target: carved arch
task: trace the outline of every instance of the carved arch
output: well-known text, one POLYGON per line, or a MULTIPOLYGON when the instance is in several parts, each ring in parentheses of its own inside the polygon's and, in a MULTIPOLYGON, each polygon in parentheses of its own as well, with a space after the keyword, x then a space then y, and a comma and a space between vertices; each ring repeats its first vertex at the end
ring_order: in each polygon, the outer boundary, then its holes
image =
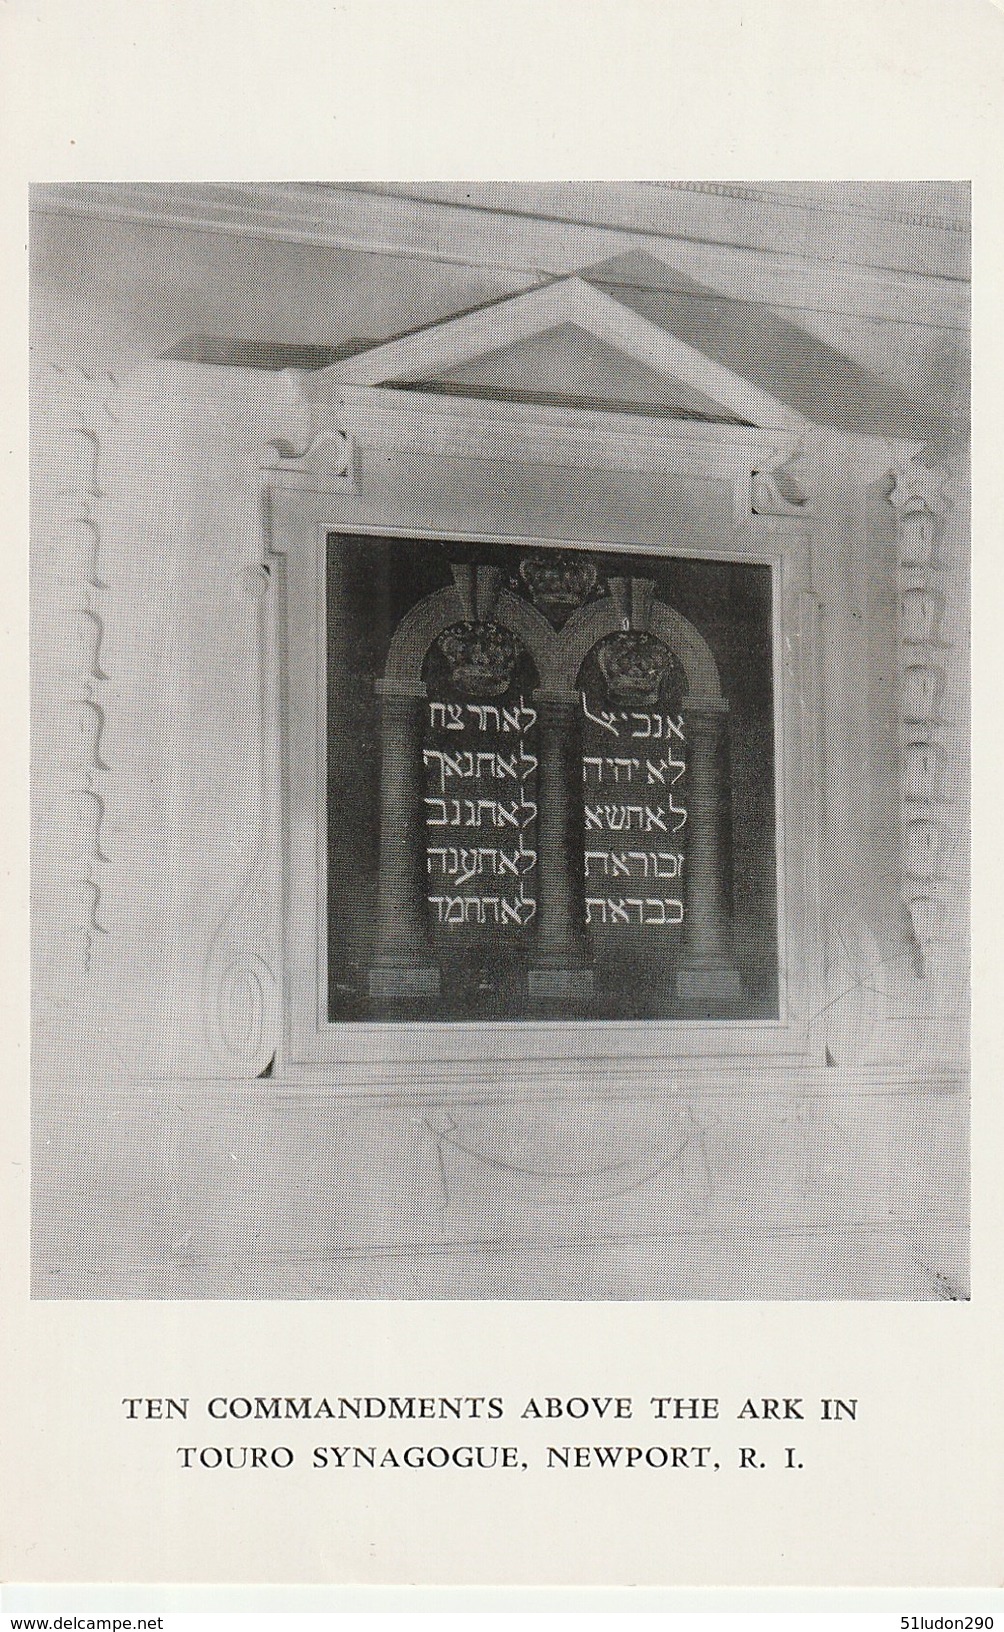
MULTIPOLYGON (((698 631, 683 615, 659 601, 652 601, 649 616, 649 628, 679 659, 684 669, 687 685, 686 704, 691 707, 710 706, 721 709, 722 695, 717 666, 709 647, 698 631)), ((578 610, 566 625, 561 638, 563 662, 560 682, 563 689, 575 691, 578 673, 587 655, 601 639, 623 628, 620 610, 612 598, 605 597, 578 610)))
POLYGON ((654 601, 651 609, 650 624, 651 632, 661 639, 680 660, 684 668, 688 690, 685 703, 693 708, 709 705, 721 706, 723 702, 717 665, 709 647, 697 629, 681 613, 659 601, 654 601))
MULTIPOLYGON (((426 655, 435 638, 452 624, 464 619, 465 611, 457 587, 452 585, 429 594, 403 617, 391 640, 383 680, 383 691, 418 696, 423 694, 422 669, 426 655)), ((541 687, 550 688, 560 683, 561 656, 558 642, 546 619, 532 607, 506 590, 501 590, 492 616, 523 643, 535 663, 541 687)))
MULTIPOLYGON (((500 591, 492 615, 522 642, 536 665, 541 691, 567 696, 575 695, 582 663, 598 641, 622 628, 622 615, 613 597, 606 596, 577 610, 558 636, 541 612, 507 590, 500 591)), ((385 691, 418 696, 424 691, 421 673, 426 654, 439 633, 465 617, 464 604, 455 584, 429 594, 403 617, 392 637, 381 687, 385 691)), ((651 630, 681 661, 687 681, 687 705, 722 708, 722 695, 717 666, 705 639, 683 615, 659 601, 652 601, 648 621, 651 630)))

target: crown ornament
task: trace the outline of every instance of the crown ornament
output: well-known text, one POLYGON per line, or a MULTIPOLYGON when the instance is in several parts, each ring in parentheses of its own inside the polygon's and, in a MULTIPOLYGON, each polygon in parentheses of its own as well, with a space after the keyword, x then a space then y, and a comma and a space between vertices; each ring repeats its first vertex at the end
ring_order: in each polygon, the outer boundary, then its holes
POLYGON ((597 661, 612 701, 633 706, 651 707, 658 703, 663 682, 673 660, 672 654, 663 642, 649 632, 625 631, 608 637, 597 647, 597 661))
POLYGON ((502 696, 509 688, 520 651, 518 643, 506 629, 492 620, 463 621, 451 626, 439 635, 436 644, 446 662, 452 684, 463 695, 481 698, 502 696))
POLYGON ((596 584, 598 575, 596 565, 587 556, 563 554, 537 554, 524 557, 520 564, 520 576, 527 587, 533 603, 548 619, 555 628, 561 628, 573 612, 585 603, 596 584))

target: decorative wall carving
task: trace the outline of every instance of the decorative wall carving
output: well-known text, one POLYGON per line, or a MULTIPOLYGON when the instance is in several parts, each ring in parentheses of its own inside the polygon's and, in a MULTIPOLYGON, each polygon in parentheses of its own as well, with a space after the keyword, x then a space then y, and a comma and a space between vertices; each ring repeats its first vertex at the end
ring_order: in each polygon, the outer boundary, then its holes
POLYGON ((256 868, 245 882, 212 941, 205 968, 204 981, 206 1030, 211 1047, 227 1072, 240 1077, 260 1076, 269 1066, 275 1054, 280 1034, 279 987, 275 969, 263 953, 260 932, 260 907, 266 884, 256 868))
POLYGON ((119 385, 112 375, 76 367, 52 369, 57 390, 57 438, 65 486, 60 490, 57 516, 72 565, 80 657, 75 680, 78 747, 73 791, 81 823, 82 914, 71 931, 71 938, 81 945, 81 970, 90 973, 102 937, 108 934, 103 897, 111 857, 106 833, 110 766, 106 761, 103 742, 109 677, 104 665, 104 598, 108 590, 102 553, 103 467, 106 440, 116 421, 114 402, 119 385))
POLYGON ((203 969, 203 1021, 211 1051, 227 1076, 258 1077, 271 1068, 282 1034, 281 937, 277 888, 281 872, 280 841, 282 807, 279 690, 277 657, 274 561, 264 560, 244 580, 257 605, 260 733, 257 803, 258 811, 257 833, 246 873, 211 940, 203 969))
POLYGON ((947 475, 944 469, 924 466, 916 458, 893 472, 894 485, 889 497, 897 515, 899 534, 899 558, 901 566, 923 568, 935 565, 935 550, 949 506, 947 475))
POLYGON ((908 724, 929 723, 933 725, 940 725, 940 711, 945 689, 946 679, 943 669, 923 663, 908 663, 903 674, 901 691, 903 720, 908 724))
POLYGON ((941 581, 947 565, 941 549, 950 502, 946 469, 924 465, 916 455, 893 471, 889 501, 896 514, 900 614, 901 674, 900 696, 903 853, 902 897, 911 925, 917 975, 924 976, 930 949, 943 936, 946 920, 945 906, 939 896, 943 863, 952 834, 938 813, 945 800, 945 780, 948 761, 942 705, 946 685, 943 626, 947 600, 941 581))

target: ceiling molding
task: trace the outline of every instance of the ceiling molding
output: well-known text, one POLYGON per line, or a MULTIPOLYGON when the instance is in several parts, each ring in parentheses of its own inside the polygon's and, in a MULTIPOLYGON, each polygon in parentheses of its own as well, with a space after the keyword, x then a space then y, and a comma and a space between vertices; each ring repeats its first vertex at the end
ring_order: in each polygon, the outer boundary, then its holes
MULTIPOLYGON (((636 183, 638 187, 691 191, 709 195, 792 205, 802 209, 847 214, 910 226, 933 228, 969 237, 968 184, 963 182, 776 182, 765 185, 662 180, 636 183), (894 189, 905 197, 911 187, 931 189, 931 198, 950 204, 954 213, 912 210, 878 201, 893 196, 894 189)), ((919 190, 916 197, 924 198, 919 190)))
POLYGON ((928 194, 908 190, 927 188, 933 201, 938 183, 845 183, 837 182, 753 184, 680 181, 536 182, 481 181, 320 184, 441 205, 649 235, 679 237, 801 255, 807 251, 834 262, 929 277, 969 278, 968 220, 894 207, 928 194))
MULTIPOLYGON (((930 250, 922 271, 844 262, 835 253, 805 254, 813 235, 806 223, 826 219, 826 214, 744 201, 673 187, 675 231, 656 230, 658 187, 643 188, 650 205, 645 228, 587 224, 417 198, 387 185, 268 183, 49 183, 32 188, 32 208, 40 212, 326 246, 343 251, 429 260, 508 273, 521 283, 578 272, 639 248, 667 264, 668 288, 675 268, 685 294, 695 280, 721 298, 784 307, 787 311, 849 313, 862 318, 968 328, 969 288, 955 273, 935 270, 945 260, 930 250), (748 242, 725 241, 740 228, 720 218, 722 209, 744 211, 748 242), (801 250, 783 247, 782 220, 787 221, 787 238, 801 250)), ((593 189, 601 201, 622 184, 605 183, 593 189)), ((958 263, 958 233, 951 236, 958 263)), ((636 195, 645 185, 629 184, 636 195)))

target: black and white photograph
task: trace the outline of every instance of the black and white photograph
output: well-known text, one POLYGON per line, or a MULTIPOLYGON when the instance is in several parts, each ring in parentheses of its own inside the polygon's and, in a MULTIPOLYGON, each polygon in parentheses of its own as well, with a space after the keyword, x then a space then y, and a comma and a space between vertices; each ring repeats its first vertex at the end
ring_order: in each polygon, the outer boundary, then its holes
POLYGON ((31 189, 34 1180, 33 1297, 40 1300, 966 1300, 968 1284, 968 184, 964 181, 693 181, 45 182, 31 189))
POLYGON ((0 9, 0 175, 5 583, 0 599, 3 1032, 0 1610, 15 1632, 199 1632, 209 1617, 489 1614, 769 1617, 879 1616, 896 1632, 1000 1623, 1004 1298, 1000 988, 1000 687, 1004 226, 1004 0, 424 0, 11 1, 0 9))

